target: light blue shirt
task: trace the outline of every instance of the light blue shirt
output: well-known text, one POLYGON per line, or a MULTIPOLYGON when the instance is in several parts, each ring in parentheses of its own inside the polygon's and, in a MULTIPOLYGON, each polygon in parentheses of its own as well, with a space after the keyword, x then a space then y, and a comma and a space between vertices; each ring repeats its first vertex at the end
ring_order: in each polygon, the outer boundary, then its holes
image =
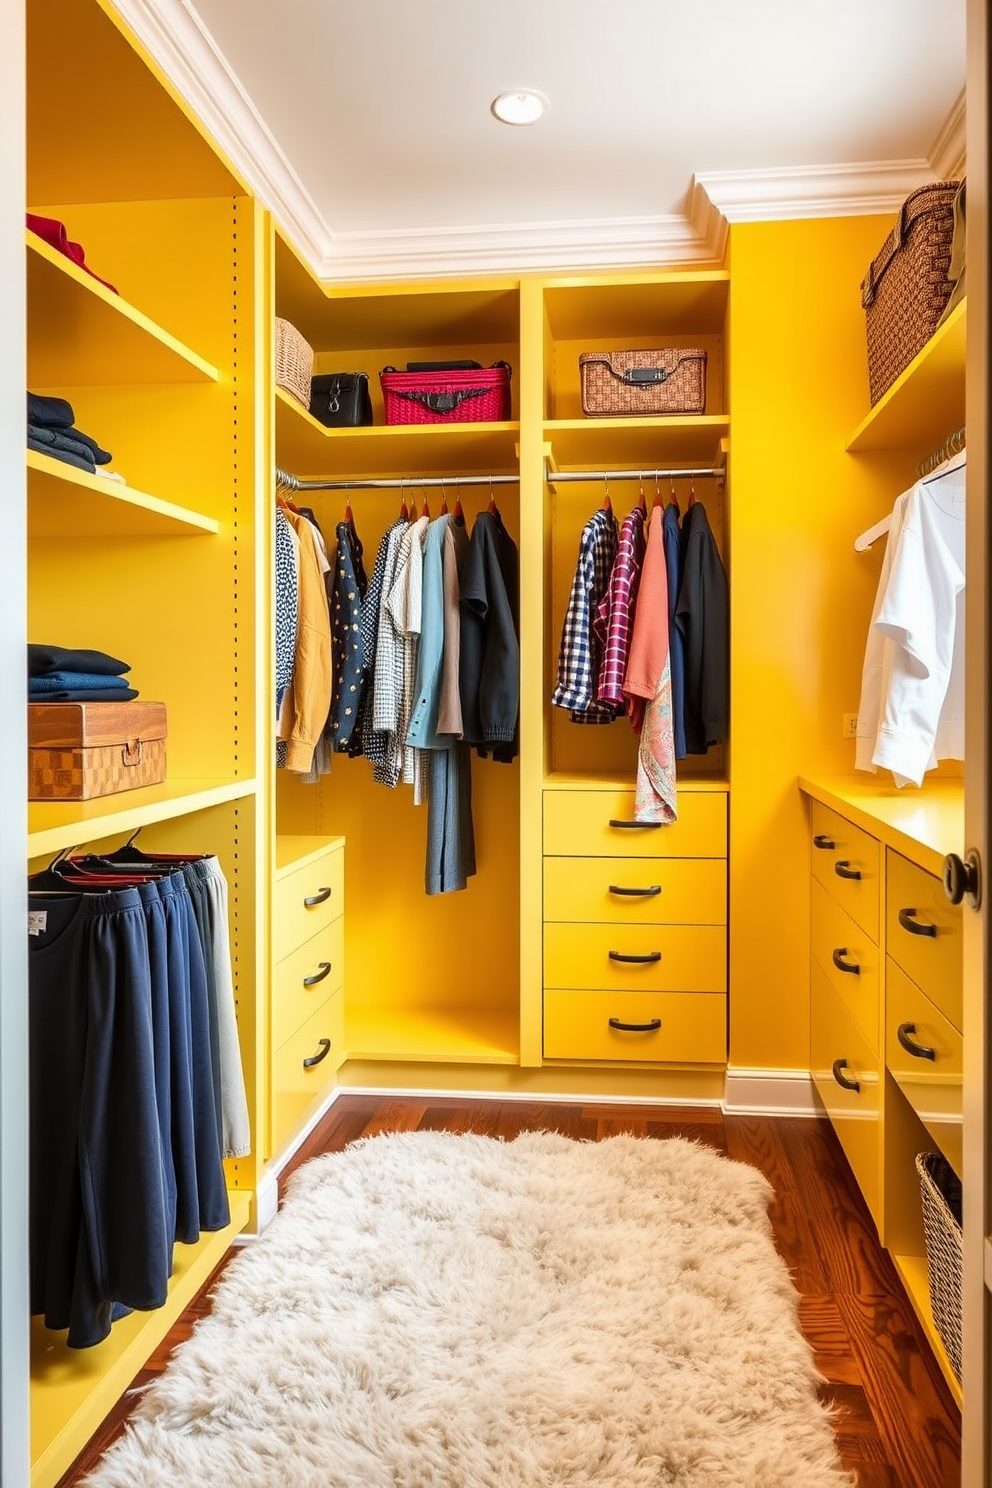
POLYGON ((421 630, 417 661, 413 706, 405 742, 409 746, 426 749, 448 749, 451 743, 451 736, 436 733, 439 713, 444 634, 443 553, 444 536, 450 517, 443 514, 428 526, 424 556, 422 590, 421 630))

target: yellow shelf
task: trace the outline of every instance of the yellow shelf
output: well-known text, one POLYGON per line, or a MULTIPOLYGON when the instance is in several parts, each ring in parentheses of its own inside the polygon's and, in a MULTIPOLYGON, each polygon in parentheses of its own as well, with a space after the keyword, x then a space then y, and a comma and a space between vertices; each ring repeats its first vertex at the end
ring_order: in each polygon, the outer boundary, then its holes
POLYGON ((891 386, 858 427, 847 446, 849 453, 909 449, 925 456, 965 422, 966 304, 964 300, 891 386))
POLYGON ((720 441, 729 437, 730 421, 727 415, 699 415, 625 418, 587 418, 549 421, 544 424, 544 439, 551 444, 553 460, 560 469, 623 467, 636 468, 642 465, 646 468, 673 463, 700 465, 716 463, 720 457, 720 441))
POLYGON ((343 844, 345 839, 341 836, 329 835, 325 836, 313 835, 280 835, 276 837, 274 878, 280 878, 301 868, 323 856, 329 849, 343 844))
POLYGON ((507 1065, 519 1063, 519 1013, 515 1010, 469 1007, 449 1008, 432 1006, 363 1008, 346 1003, 346 1044, 349 1059, 507 1065))
POLYGON ((28 384, 33 389, 116 384, 217 382, 220 375, 218 369, 120 296, 112 292, 30 231, 26 231, 27 256, 28 352, 28 384))
POLYGON ((168 1299, 164 1307, 151 1313, 135 1312, 115 1323, 108 1339, 93 1349, 69 1350, 63 1342, 64 1335, 45 1330, 39 1318, 32 1318, 31 1413, 31 1488, 53 1488, 176 1321, 210 1277, 235 1237, 248 1223, 251 1194, 242 1190, 229 1192, 232 1221, 224 1230, 203 1235, 197 1245, 176 1245, 168 1299))
POLYGON ((930 1301, 926 1257, 893 1254, 892 1259, 910 1301, 923 1327, 934 1354, 959 1409, 963 1408, 963 1394, 961 1385, 956 1377, 936 1327, 930 1301))
POLYGON ((347 429, 328 429, 312 417, 289 395, 276 389, 276 437, 277 463, 286 472, 307 478, 360 478, 367 476, 393 477, 450 473, 515 473, 517 469, 516 446, 520 436, 518 422, 438 425, 400 425, 347 429))
POLYGON ((28 473, 28 538, 94 538, 140 536, 187 536, 219 533, 221 525, 214 519, 117 482, 78 469, 47 455, 30 450, 25 453, 28 473))
POLYGON ((33 801, 28 803, 28 828, 27 855, 30 859, 70 847, 100 840, 107 836, 130 832, 153 823, 186 815, 252 795, 256 788, 255 779, 223 780, 176 778, 163 783, 86 801, 33 801))
POLYGON ((900 789, 891 784, 872 784, 866 777, 800 777, 799 788, 812 798, 833 809, 930 873, 940 876, 944 857, 948 853, 962 853, 964 844, 964 780, 936 780, 928 782, 920 789, 900 789))
POLYGON ((729 270, 703 270, 557 278, 545 282, 544 301, 552 337, 559 341, 612 337, 619 348, 627 337, 722 333, 726 319, 730 278, 729 270))

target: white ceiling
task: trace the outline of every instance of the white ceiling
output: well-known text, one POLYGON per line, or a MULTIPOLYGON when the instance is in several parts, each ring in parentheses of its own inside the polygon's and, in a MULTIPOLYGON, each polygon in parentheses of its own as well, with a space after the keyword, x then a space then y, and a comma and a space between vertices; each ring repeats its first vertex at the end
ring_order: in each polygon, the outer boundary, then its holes
POLYGON ((633 225, 678 226, 690 215, 692 178, 750 172, 762 180, 796 180, 800 196, 811 177, 850 195, 850 180, 901 190, 897 161, 906 177, 925 168, 964 86, 966 0, 399 0, 182 0, 210 35, 297 180, 287 190, 312 239, 324 229, 325 272, 338 255, 402 253, 404 244, 473 244, 478 264, 487 228, 493 241, 560 242, 563 257, 580 237, 630 236, 633 225), (533 128, 511 129, 493 120, 488 106, 496 92, 517 87, 538 87, 552 100, 549 116, 533 128))

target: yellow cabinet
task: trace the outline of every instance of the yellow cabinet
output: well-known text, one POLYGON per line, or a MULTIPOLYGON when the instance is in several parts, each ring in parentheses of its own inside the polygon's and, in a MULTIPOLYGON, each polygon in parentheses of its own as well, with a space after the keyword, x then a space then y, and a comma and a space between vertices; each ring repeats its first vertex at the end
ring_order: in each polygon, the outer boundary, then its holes
POLYGON ((821 803, 813 802, 811 808, 811 863, 813 876, 876 944, 879 932, 880 871, 880 845, 876 840, 821 803))
POLYGON ((963 1171, 963 1041, 960 1033, 890 958, 886 970, 886 1038, 885 1055, 887 1068, 932 1138, 960 1177, 963 1171))
POLYGON ((346 1056, 344 1037, 344 994, 339 991, 332 994, 274 1054, 272 1069, 272 1110, 274 1145, 277 1151, 287 1143, 322 1099, 333 1076, 346 1056))
POLYGON ((846 1004, 836 995, 821 968, 814 962, 811 973, 811 1072, 813 1081, 877 1225, 880 1221, 879 1182, 880 1068, 878 1055, 871 1049, 855 1023, 846 1004))
POLYGON ((963 1028, 962 909, 946 900, 941 880, 889 849, 886 856, 886 946, 888 954, 946 1016, 958 1031, 963 1028))
POLYGON ((701 858, 586 858, 546 857, 544 861, 544 921, 595 921, 619 924, 638 923, 723 925, 727 920, 727 868, 724 860, 701 858))
POLYGON ((723 1063, 726 1058, 726 996, 717 994, 659 993, 550 990, 544 994, 544 1051, 546 1059, 561 1059, 691 1063, 723 1063))
POLYGON ((726 955, 726 931, 721 927, 699 926, 663 926, 548 923, 544 932, 544 984, 546 988, 593 988, 644 991, 725 992, 727 982, 726 955))
POLYGON ((678 799, 679 820, 669 825, 634 822, 634 790, 545 790, 544 795, 544 854, 581 857, 596 856, 623 857, 727 857, 727 801, 724 792, 681 790, 678 799))
POLYGON ((343 848, 339 842, 324 853, 277 877, 273 885, 273 957, 277 961, 340 917, 344 910, 344 865, 343 848))
POLYGON ((340 918, 292 952, 274 967, 272 986, 272 1045, 276 1050, 310 1017, 313 1011, 325 1001, 329 993, 341 989, 343 979, 344 921, 340 918))
POLYGON ((815 879, 811 886, 811 945, 814 959, 840 999, 847 1007, 854 1021, 871 1048, 877 1051, 879 1042, 880 960, 878 947, 822 887, 815 879))

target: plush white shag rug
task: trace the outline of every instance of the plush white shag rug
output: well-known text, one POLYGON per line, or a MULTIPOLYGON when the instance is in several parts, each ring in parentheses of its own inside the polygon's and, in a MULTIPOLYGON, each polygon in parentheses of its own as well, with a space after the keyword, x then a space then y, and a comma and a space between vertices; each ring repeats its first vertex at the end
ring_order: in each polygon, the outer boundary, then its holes
POLYGON ((852 1479, 840 1468, 828 1416, 817 1400, 812 1356, 797 1325, 797 1294, 774 1248, 767 1213, 771 1189, 760 1172, 688 1141, 620 1137, 584 1144, 551 1134, 527 1134, 507 1143, 480 1136, 419 1132, 373 1137, 307 1164, 292 1179, 286 1204, 265 1235, 224 1270, 211 1311, 145 1396, 126 1433, 87 1481, 96 1488, 851 1488, 852 1479))

